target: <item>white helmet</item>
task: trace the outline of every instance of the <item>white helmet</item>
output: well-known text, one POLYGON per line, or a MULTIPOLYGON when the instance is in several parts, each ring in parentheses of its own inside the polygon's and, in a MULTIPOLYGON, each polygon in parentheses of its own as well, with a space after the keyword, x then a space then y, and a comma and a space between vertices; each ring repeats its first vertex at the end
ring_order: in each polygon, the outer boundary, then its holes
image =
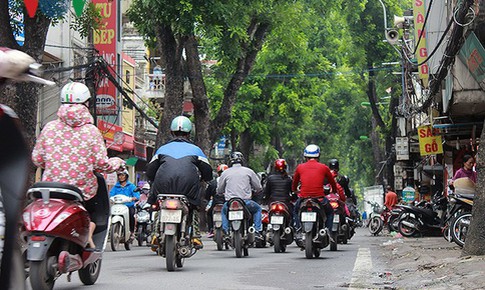
POLYGON ((187 117, 183 116, 178 116, 172 120, 170 130, 173 132, 179 132, 190 133, 192 129, 192 124, 190 120, 187 117))
POLYGON ((143 185, 142 189, 146 189, 150 190, 150 185, 148 182, 143 185))
POLYGON ((77 82, 72 82, 67 84, 63 87, 61 91, 60 98, 61 103, 77 103, 81 104, 86 102, 87 101, 91 98, 91 95, 89 89, 85 84, 77 82))
POLYGON ((317 158, 320 156, 320 150, 319 146, 318 146, 314 144, 311 144, 307 146, 304 151, 304 157, 317 158))

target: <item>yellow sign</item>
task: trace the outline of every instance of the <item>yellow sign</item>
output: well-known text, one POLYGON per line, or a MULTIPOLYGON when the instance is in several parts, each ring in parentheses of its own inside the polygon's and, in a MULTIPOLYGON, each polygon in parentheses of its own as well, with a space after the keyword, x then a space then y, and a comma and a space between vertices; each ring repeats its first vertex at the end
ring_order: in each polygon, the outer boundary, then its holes
POLYGON ((439 133, 439 129, 434 128, 430 125, 422 126, 418 127, 418 135, 419 139, 420 153, 422 156, 427 155, 443 154, 442 139, 439 133))

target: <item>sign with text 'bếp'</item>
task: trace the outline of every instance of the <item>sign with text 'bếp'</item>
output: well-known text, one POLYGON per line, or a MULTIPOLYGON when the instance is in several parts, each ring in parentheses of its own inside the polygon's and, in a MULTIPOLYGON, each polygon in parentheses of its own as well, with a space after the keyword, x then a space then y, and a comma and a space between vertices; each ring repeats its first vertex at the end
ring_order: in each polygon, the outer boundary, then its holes
POLYGON ((435 128, 433 129, 431 125, 422 126, 418 127, 418 135, 419 139, 420 155, 424 156, 425 155, 430 155, 441 154, 443 153, 442 140, 439 129, 435 128))

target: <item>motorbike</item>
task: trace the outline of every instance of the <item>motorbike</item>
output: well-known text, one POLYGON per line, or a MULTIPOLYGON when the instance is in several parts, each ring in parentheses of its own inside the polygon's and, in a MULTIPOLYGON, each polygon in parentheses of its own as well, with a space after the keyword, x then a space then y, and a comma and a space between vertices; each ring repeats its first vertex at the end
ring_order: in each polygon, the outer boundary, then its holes
MULTIPOLYGON (((337 243, 341 242, 346 245, 351 237, 351 233, 349 224, 347 218, 344 202, 340 200, 340 198, 337 193, 330 192, 330 188, 328 188, 326 196, 334 212, 334 216, 332 230, 332 235, 335 230, 334 237, 337 243)), ((331 250, 336 250, 336 244, 333 248, 331 242, 331 250)))
POLYGON ((428 202, 423 206, 402 205, 401 207, 402 211, 399 218, 398 227, 399 232, 405 237, 411 237, 418 233, 424 234, 425 233, 441 232, 445 216, 444 212, 448 202, 442 192, 438 192, 432 197, 432 202, 428 202))
POLYGON ((158 254, 166 259, 166 265, 167 271, 172 272, 177 267, 182 269, 185 259, 193 256, 198 250, 192 243, 193 232, 192 223, 191 212, 189 208, 189 202, 184 195, 168 194, 158 194, 157 198, 160 211, 159 215, 160 221, 160 226, 158 254))
MULTIPOLYGON (((392 210, 386 209, 388 208, 384 206, 379 210, 380 214, 379 215, 375 215, 370 219, 369 224, 369 230, 372 235, 377 236, 386 226, 389 232, 398 231, 398 224, 400 215, 402 211, 401 205, 396 205, 392 210)), ((421 204, 416 206, 419 207, 423 205, 421 204)))
MULTIPOLYGON (((331 243, 328 230, 325 228, 326 215, 318 199, 314 198, 303 198, 298 211, 304 235, 304 246, 306 258, 310 259, 314 256, 318 258, 320 255, 320 250, 326 247, 331 243)), ((333 246, 336 250, 336 239, 334 239, 333 246)))
POLYGON ((470 222, 473 203, 475 193, 463 192, 457 189, 448 196, 449 206, 446 219, 445 218, 443 233, 445 237, 448 241, 454 241, 458 246, 463 247, 465 242, 466 234, 468 230, 470 222))
POLYGON ((277 201, 270 204, 269 217, 271 227, 272 237, 272 241, 274 248, 275 253, 286 252, 286 246, 292 243, 294 238, 294 233, 293 229, 291 225, 291 215, 290 211, 288 207, 284 202, 277 201))
POLYGON ((135 206, 136 210, 135 219, 136 223, 135 232, 135 236, 138 243, 138 246, 142 246, 144 241, 148 243, 150 242, 151 230, 152 223, 151 220, 151 212, 150 214, 151 206, 146 201, 146 195, 141 193, 140 201, 135 206))
MULTIPOLYGON (((23 210, 23 221, 28 241, 27 260, 31 266, 29 276, 33 290, 45 290, 52 289, 57 278, 62 274, 68 274, 68 281, 70 281, 72 272, 77 271, 81 282, 86 285, 91 285, 95 283, 100 273, 103 252, 107 241, 108 223, 109 217, 108 213, 109 202, 106 194, 97 194, 95 197, 100 210, 93 221, 96 225, 96 229, 93 235, 95 245, 102 245, 101 249, 94 249, 86 248, 89 236, 89 225, 91 221, 88 213, 83 206, 83 198, 81 190, 74 186, 62 183, 52 182, 37 182, 28 191, 28 196, 32 202, 23 210)), ((98 175, 98 186, 106 191, 106 185, 102 176, 98 175)))
POLYGON ((232 198, 227 202, 228 206, 228 210, 227 214, 230 225, 231 236, 232 244, 235 250, 236 257, 240 259, 243 255, 248 257, 249 252, 248 248, 254 243, 255 235, 255 229, 252 225, 253 223, 251 214, 244 201, 240 198, 232 198))
POLYGON ((111 216, 110 241, 111 251, 117 251, 120 244, 124 244, 124 247, 126 250, 130 250, 132 241, 130 238, 131 235, 130 230, 129 207, 124 204, 132 201, 131 198, 125 195, 118 194, 109 198, 112 204, 111 209, 111 216))
POLYGON ((258 248, 262 248, 266 247, 267 239, 268 241, 267 232, 268 234, 269 216, 268 207, 264 205, 260 207, 262 207, 262 239, 256 239, 255 242, 255 247, 258 248))
POLYGON ((229 243, 225 240, 224 239, 224 235, 222 225, 222 212, 223 204, 216 204, 213 209, 213 223, 214 235, 213 239, 216 243, 217 247, 217 250, 220 251, 224 249, 229 249, 229 243))

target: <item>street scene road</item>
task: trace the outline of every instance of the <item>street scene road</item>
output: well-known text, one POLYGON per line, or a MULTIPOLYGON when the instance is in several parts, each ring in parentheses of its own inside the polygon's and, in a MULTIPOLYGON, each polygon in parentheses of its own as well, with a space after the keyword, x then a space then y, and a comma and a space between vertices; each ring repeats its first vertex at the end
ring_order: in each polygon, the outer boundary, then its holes
MULTIPOLYGON (((145 290, 154 289, 193 289, 197 288, 226 289, 341 289, 384 288, 386 281, 378 276, 383 268, 378 259, 379 254, 377 246, 379 238, 371 237, 366 228, 358 228, 356 234, 347 245, 339 244, 338 251, 332 253, 327 246, 322 252, 320 258, 306 259, 304 253, 294 243, 289 246, 286 253, 275 254, 272 247, 260 248, 250 248, 249 257, 236 258, 233 250, 217 251, 215 243, 204 237, 204 249, 185 261, 184 267, 174 272, 167 272, 165 268, 165 260, 145 247, 133 246, 131 251, 122 250, 114 252, 107 249, 103 258, 102 270, 99 278, 95 285, 88 286, 89 289, 114 289, 119 290, 140 288, 145 290)), ((67 282, 67 276, 61 276, 54 286, 55 289, 87 289, 79 280, 75 272, 72 276, 72 282, 67 282)))

